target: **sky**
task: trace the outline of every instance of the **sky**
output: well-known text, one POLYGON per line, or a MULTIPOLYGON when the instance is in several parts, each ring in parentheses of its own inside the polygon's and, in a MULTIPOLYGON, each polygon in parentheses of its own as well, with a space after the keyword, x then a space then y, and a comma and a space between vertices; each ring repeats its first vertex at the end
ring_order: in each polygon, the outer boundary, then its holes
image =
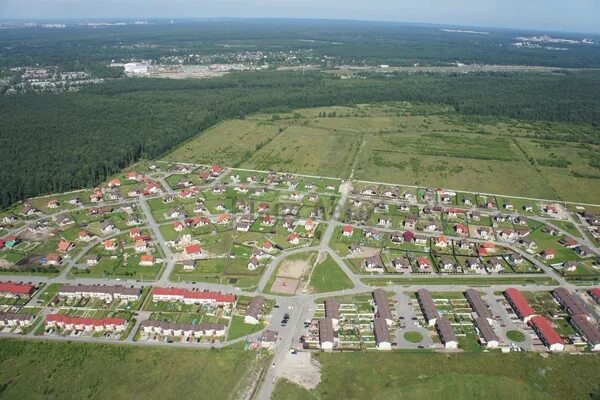
POLYGON ((600 33, 600 0, 295 0, 81 0, 0 0, 0 19, 63 19, 84 18, 88 19, 113 18, 204 18, 208 17, 277 18, 315 18, 390 21, 455 25, 534 29, 539 30, 600 33))

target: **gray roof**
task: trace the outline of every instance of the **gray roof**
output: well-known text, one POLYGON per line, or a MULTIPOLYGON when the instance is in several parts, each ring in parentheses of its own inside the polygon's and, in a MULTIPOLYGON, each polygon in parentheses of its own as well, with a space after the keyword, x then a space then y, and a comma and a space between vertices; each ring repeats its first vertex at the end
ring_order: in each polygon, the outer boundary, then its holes
POLYGON ((264 297, 259 295, 260 296, 255 296, 251 301, 248 306, 245 313, 245 316, 250 316, 256 318, 258 317, 262 310, 266 301, 264 297))
POLYGON ((390 342, 390 337, 388 327, 386 321, 382 318, 374 318, 374 330, 375 338, 377 343, 390 342))
POLYGON ((492 314, 489 309, 487 303, 482 299, 480 294, 477 290, 473 289, 467 289, 464 294, 467 299, 473 310, 477 313, 478 317, 487 318, 493 318, 492 314))
POLYGON ((376 305, 376 317, 392 320, 392 314, 389 305, 386 293, 383 289, 377 289, 373 291, 373 295, 374 301, 376 305))
POLYGON ((340 317, 340 313, 339 309, 340 305, 338 301, 333 298, 329 298, 325 299, 325 315, 327 318, 338 319, 338 321, 340 317))
POLYGON ((26 321, 30 321, 34 319, 34 316, 30 314, 20 313, 6 313, 2 312, 4 313, 0 313, 0 320, 2 321, 15 320, 26 321))
POLYGON ((581 315, 589 315, 584 309, 581 304, 573 294, 566 289, 562 287, 557 287, 553 292, 554 297, 558 300, 561 305, 566 308, 570 316, 581 315))
POLYGON ((265 330, 262 335, 262 341, 267 342, 274 342, 276 341, 278 336, 278 332, 277 331, 269 330, 265 330))
POLYGON ((430 292, 426 289, 420 289, 416 292, 418 301, 422 311, 423 315, 427 321, 433 320, 440 317, 436 307, 434 303, 430 292))
POLYGON ((478 329, 481 335, 487 343, 494 341, 500 341, 487 319, 482 317, 479 317, 473 320, 478 329))
POLYGON ((334 334, 333 323, 331 318, 324 318, 319 320, 319 339, 321 343, 325 342, 329 342, 334 343, 334 334))
POLYGON ((452 329, 451 323, 448 319, 440 317, 436 321, 436 329, 440 337, 440 340, 445 344, 450 341, 454 341, 457 342, 457 339, 452 329))
POLYGON ((585 315, 576 315, 571 318, 571 323, 575 328, 591 345, 595 345, 600 344, 600 331, 597 327, 593 325, 586 319, 585 315))

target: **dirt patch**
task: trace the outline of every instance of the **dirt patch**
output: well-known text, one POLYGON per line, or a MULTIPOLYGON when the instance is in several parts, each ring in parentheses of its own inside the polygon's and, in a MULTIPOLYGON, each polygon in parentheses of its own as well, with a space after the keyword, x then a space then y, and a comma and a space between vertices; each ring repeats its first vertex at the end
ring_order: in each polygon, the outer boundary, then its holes
POLYGON ((300 279, 303 275, 311 269, 310 261, 302 260, 284 260, 277 273, 277 277, 284 277, 296 279, 300 279))
POLYGON ((350 254, 344 258, 366 258, 378 255, 381 251, 381 249, 376 248, 364 247, 362 252, 354 254, 350 254))
POLYGON ((321 380, 321 374, 320 365, 317 360, 312 358, 310 352, 300 352, 296 354, 288 353, 284 359, 279 365, 278 377, 284 378, 309 390, 317 387, 321 380))
POLYGON ((277 277, 272 285, 271 292, 291 295, 295 294, 297 288, 300 281, 296 279, 277 277))

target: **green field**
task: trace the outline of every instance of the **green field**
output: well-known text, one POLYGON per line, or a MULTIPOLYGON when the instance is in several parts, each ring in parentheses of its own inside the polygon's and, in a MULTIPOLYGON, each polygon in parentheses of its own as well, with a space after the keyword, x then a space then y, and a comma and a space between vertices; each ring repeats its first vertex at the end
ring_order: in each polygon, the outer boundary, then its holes
POLYGON ((351 280, 330 256, 326 256, 328 257, 322 262, 316 265, 313 269, 309 285, 317 293, 336 291, 353 288, 354 286, 351 280))
POLYGON ((228 121, 215 126, 165 156, 164 160, 203 163, 219 162, 231 166, 312 174, 344 178, 351 176, 357 179, 432 186, 465 190, 595 203, 600 197, 600 185, 594 185, 600 176, 595 160, 600 146, 569 141, 546 140, 550 137, 568 137, 579 129, 588 129, 574 124, 530 122, 488 117, 474 118, 461 115, 444 106, 391 103, 385 104, 303 109, 288 113, 251 115, 244 120, 228 121))
POLYGON ((447 354, 404 352, 397 352, 389 354, 359 353, 318 354, 318 359, 321 364, 322 380, 316 389, 308 391, 288 382, 278 383, 273 399, 362 399, 366 397, 380 400, 387 399, 462 399, 592 399, 600 395, 600 381, 595 378, 600 370, 600 358, 595 356, 552 355, 546 359, 535 353, 519 354, 479 353, 447 354))
POLYGON ((107 399, 159 398, 168 399, 201 397, 227 399, 236 398, 236 394, 247 383, 244 379, 257 362, 255 353, 236 350, 224 350, 214 351, 167 349, 111 345, 101 345, 11 340, 2 339, 0 343, 0 357, 3 367, 0 371, 0 399, 79 399, 84 398, 107 399))

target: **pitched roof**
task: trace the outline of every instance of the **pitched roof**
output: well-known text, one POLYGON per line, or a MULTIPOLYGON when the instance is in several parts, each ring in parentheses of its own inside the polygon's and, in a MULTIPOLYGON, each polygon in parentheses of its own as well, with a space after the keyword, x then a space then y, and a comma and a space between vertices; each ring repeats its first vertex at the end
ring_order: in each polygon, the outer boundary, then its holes
POLYGON ((440 317, 434 302, 430 291, 426 289, 419 289, 416 293, 418 301, 422 311, 423 315, 427 321, 433 320, 440 317))
POLYGON ((220 303, 230 303, 235 302, 236 296, 232 294, 224 294, 219 292, 203 291, 193 291, 185 289, 173 288, 165 288, 155 287, 152 291, 152 295, 179 296, 184 298, 195 299, 203 299, 214 300, 220 303))
POLYGON ((452 329, 451 323, 448 319, 440 317, 436 321, 436 329, 438 332, 441 341, 445 344, 451 341, 457 342, 457 339, 452 329))
POLYGON ((520 291, 514 288, 507 288, 505 291, 505 295, 514 308, 518 315, 522 318, 526 318, 530 316, 535 315, 535 311, 534 311, 520 291))
POLYGON ((482 298, 480 294, 477 290, 470 288, 465 291, 465 295, 471 306, 480 318, 492 318, 492 315, 488 307, 488 306, 482 298))
POLYGON ((559 344, 564 344, 563 340, 553 327, 550 321, 544 317, 539 315, 531 318, 530 323, 534 329, 538 334, 542 340, 546 345, 559 344))
POLYGON ((388 327, 385 319, 381 318, 375 318, 373 323, 374 327, 374 331, 375 337, 377 343, 390 342, 390 336, 388 327))
POLYGON ((389 306, 388 299, 386 293, 383 289, 377 289, 373 291, 373 295, 374 301, 377 307, 376 317, 392 320, 392 314, 389 306))
POLYGON ((34 285, 16 283, 10 282, 0 282, 0 293, 9 293, 17 295, 28 295, 32 293, 34 289, 34 285))
POLYGON ((340 314, 339 309, 340 305, 338 301, 333 298, 326 298, 325 301, 325 316, 329 318, 338 319, 340 318, 340 314))

